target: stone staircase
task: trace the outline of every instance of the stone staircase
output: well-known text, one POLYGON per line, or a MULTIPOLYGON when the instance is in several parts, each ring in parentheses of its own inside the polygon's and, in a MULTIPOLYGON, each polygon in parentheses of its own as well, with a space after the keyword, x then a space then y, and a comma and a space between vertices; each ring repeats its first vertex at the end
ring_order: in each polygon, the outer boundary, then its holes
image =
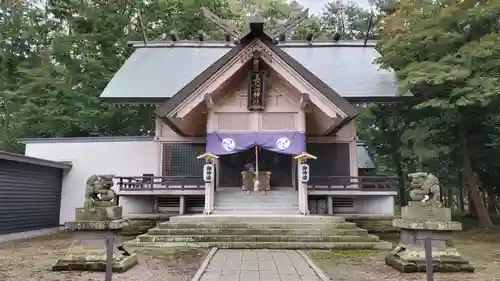
POLYGON ((206 248, 211 247, 249 249, 378 249, 392 249, 391 243, 381 241, 377 236, 368 234, 366 230, 357 228, 355 224, 347 222, 342 217, 326 216, 278 215, 196 215, 171 217, 169 222, 159 223, 157 227, 150 229, 147 234, 140 235, 133 240, 127 242, 125 246, 137 249, 143 248, 147 249, 171 247, 201 247, 206 248))
POLYGON ((233 188, 219 188, 216 193, 215 198, 214 214, 229 214, 234 215, 241 214, 262 215, 271 214, 275 215, 288 214, 298 214, 298 196, 294 189, 291 187, 276 189, 264 192, 263 191, 255 192, 242 191, 240 188, 231 187, 233 188))

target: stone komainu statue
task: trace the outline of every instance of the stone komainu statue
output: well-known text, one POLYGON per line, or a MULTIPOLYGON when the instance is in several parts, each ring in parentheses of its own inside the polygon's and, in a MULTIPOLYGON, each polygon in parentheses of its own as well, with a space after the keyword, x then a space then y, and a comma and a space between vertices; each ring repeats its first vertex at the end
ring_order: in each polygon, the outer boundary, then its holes
POLYGON ((434 202, 440 202, 440 189, 439 182, 438 178, 434 175, 430 173, 419 172, 417 173, 413 173, 408 175, 411 179, 411 184, 412 190, 410 191, 410 195, 411 201, 420 201, 425 202, 429 201, 434 202))
POLYGON ((115 200, 116 196, 112 188, 114 184, 113 181, 114 175, 93 175, 86 181, 85 200, 85 207, 102 207, 115 206, 116 204, 115 200))

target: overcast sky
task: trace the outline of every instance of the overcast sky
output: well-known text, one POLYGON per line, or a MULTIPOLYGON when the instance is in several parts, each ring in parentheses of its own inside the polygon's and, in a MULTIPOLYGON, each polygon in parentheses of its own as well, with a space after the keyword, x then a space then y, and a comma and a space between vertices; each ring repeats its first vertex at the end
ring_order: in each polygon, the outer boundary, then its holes
MULTIPOLYGON (((305 8, 309 8, 311 13, 315 13, 316 14, 321 13, 323 8, 326 3, 331 2, 328 0, 298 0, 305 8)), ((368 0, 350 0, 353 2, 365 7, 369 7, 368 0)), ((345 4, 347 4, 348 0, 345 0, 341 1, 345 4)))

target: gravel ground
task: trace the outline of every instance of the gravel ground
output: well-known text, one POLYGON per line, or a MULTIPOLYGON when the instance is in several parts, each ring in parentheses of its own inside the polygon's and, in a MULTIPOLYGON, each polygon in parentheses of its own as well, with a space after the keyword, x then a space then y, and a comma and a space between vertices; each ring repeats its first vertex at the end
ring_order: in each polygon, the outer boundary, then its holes
MULTIPOLYGON (((60 233, 54 235, 25 240, 14 241, 0 244, 0 281, 38 281, 42 280, 61 281, 65 280, 78 281, 102 281, 105 273, 71 272, 51 272, 51 267, 55 262, 59 254, 64 254, 74 242, 74 236, 70 233, 60 233)), ((139 254, 139 264, 126 272, 113 275, 113 281, 156 281, 160 280, 177 281, 191 280, 200 265, 208 252, 206 249, 173 249, 160 252, 153 251, 139 254)))
MULTIPOLYGON (((321 268, 336 281, 417 281, 426 280, 426 273, 402 274, 389 266, 385 265, 384 258, 387 252, 377 251, 338 251, 334 252, 322 251, 309 251, 309 253, 316 261, 321 268)), ((464 257, 472 263, 476 270, 475 273, 435 273, 435 281, 468 281, 472 280, 491 281, 500 281, 500 228, 485 231, 472 231, 462 232, 456 235, 455 244, 464 257)), ((380 238, 390 241, 396 242, 398 236, 389 236, 380 238)))

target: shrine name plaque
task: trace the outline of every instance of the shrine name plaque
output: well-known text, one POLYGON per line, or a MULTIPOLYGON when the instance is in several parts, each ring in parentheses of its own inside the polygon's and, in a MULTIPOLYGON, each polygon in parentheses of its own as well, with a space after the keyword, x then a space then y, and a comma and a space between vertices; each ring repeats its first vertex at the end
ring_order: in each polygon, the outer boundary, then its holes
POLYGON ((264 85, 264 72, 257 72, 253 71, 255 72, 250 72, 249 77, 248 105, 248 110, 253 111, 260 111, 264 110, 264 102, 265 100, 264 96, 265 92, 264 85))

